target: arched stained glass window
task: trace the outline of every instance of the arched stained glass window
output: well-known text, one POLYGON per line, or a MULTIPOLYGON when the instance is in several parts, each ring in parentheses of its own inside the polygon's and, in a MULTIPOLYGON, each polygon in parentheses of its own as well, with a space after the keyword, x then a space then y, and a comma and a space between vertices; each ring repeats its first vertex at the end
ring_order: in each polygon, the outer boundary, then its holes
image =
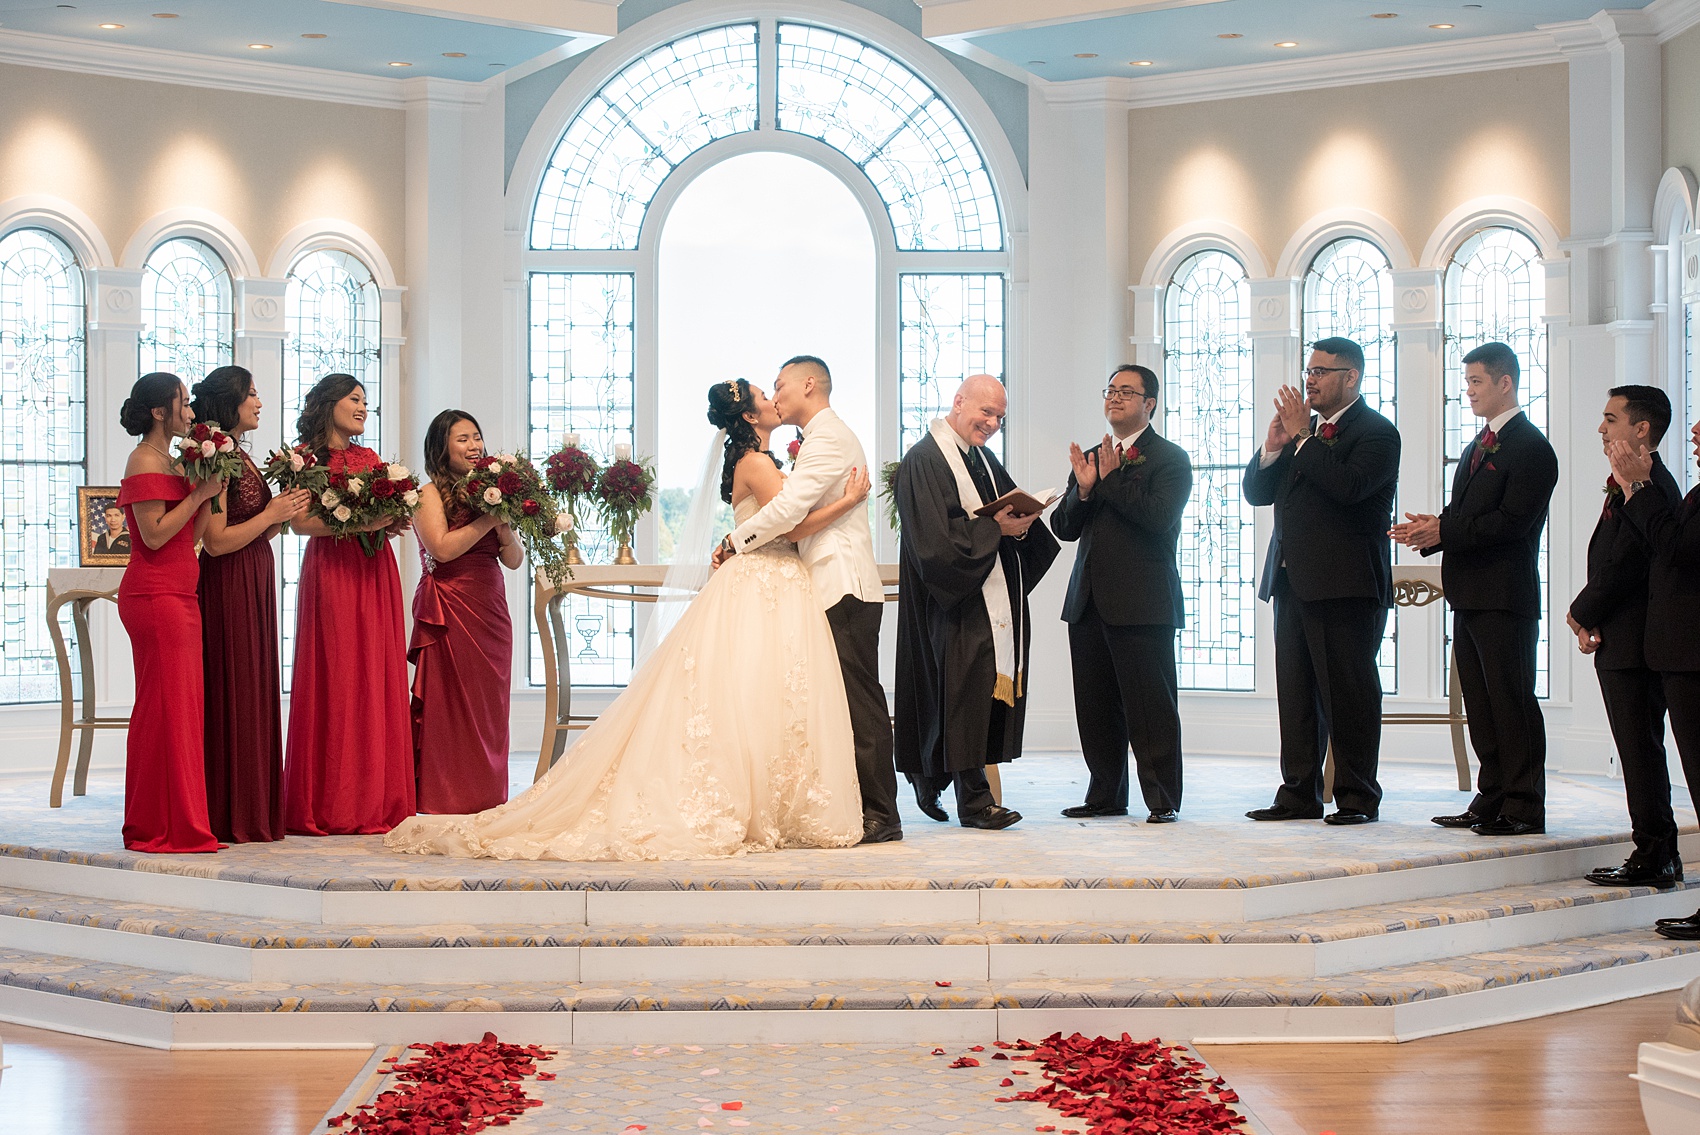
MULTIPOLYGON (((291 268, 286 283, 282 431, 288 442, 295 440, 295 426, 305 393, 326 374, 347 373, 362 381, 369 410, 364 432, 356 442, 389 458, 383 447, 381 383, 381 296, 372 271, 353 254, 338 249, 321 249, 303 255, 291 268)), ((296 620, 295 597, 305 539, 291 534, 282 539, 283 599, 279 620, 284 689, 290 688, 296 620)))
POLYGON ((220 254, 202 241, 181 237, 164 241, 153 250, 144 265, 141 303, 143 327, 139 342, 139 373, 166 371, 177 374, 191 386, 212 369, 233 362, 233 308, 231 276, 220 254))
MULTIPOLYGON (((1691 438, 1693 428, 1700 419, 1700 343, 1696 331, 1696 311, 1700 304, 1688 303, 1682 308, 1683 336, 1685 425, 1691 438)), ((1697 468, 1695 460, 1685 460, 1683 464, 1686 471, 1684 486, 1690 490, 1697 482, 1697 468)), ((1678 438, 1678 451, 1686 449, 1690 443, 1688 438, 1678 438)))
POLYGON ((42 229, 24 228, 0 236, 0 585, 0 703, 47 701, 59 696, 55 656, 43 619, 48 569, 78 564, 77 490, 86 475, 86 391, 84 283, 76 257, 61 239, 42 229))
MULTIPOLYGON (((1516 353, 1520 364, 1519 403, 1530 421, 1545 434, 1549 431, 1548 396, 1548 340, 1545 322, 1545 279, 1537 244, 1523 232, 1505 226, 1486 227, 1466 239, 1454 254, 1445 273, 1445 361, 1446 365, 1442 499, 1449 498, 1454 468, 1465 448, 1486 424, 1472 414, 1463 398, 1463 356, 1475 347, 1490 341, 1506 342, 1516 353)), ((1549 693, 1551 600, 1548 568, 1551 520, 1543 531, 1539 565, 1543 592, 1537 665, 1537 693, 1544 698, 1549 693)), ((1450 661, 1450 648, 1443 656, 1450 661)))
MULTIPOLYGON (((927 434, 931 421, 949 412, 955 392, 965 378, 977 374, 1004 375, 1004 278, 1000 275, 939 275, 903 274, 899 283, 901 310, 900 345, 901 354, 900 397, 901 452, 927 434)), ((988 445, 1001 461, 1005 452, 1005 435, 1001 430, 988 445)))
POLYGON ((900 250, 994 250, 1002 248, 1002 228, 991 179, 977 148, 955 113, 925 81, 883 51, 833 30, 785 23, 778 28, 778 127, 818 138, 842 152, 868 176, 889 210, 900 250))
MULTIPOLYGON (((1364 348, 1365 362, 1360 391, 1365 402, 1390 420, 1397 423, 1397 366, 1396 337, 1392 327, 1393 289, 1391 265, 1385 253, 1373 243, 1354 236, 1332 241, 1317 253, 1303 281, 1303 335, 1307 359, 1312 343, 1335 336, 1350 338, 1364 348)), ((1378 660, 1383 690, 1390 695, 1397 692, 1397 619, 1389 618, 1378 660)))
POLYGON ((1165 371, 1163 378, 1164 434, 1191 454, 1195 481, 1183 520, 1178 559, 1187 608, 1187 625, 1180 633, 1179 679, 1185 689, 1244 690, 1255 687, 1255 545, 1253 510, 1240 489, 1244 463, 1258 442, 1249 329, 1249 284, 1242 264, 1226 252, 1206 249, 1182 262, 1166 290, 1164 317, 1165 371))
POLYGON ((720 137, 755 129, 757 116, 757 27, 748 24, 707 30, 672 42, 635 61, 603 86, 576 116, 558 144, 544 174, 532 220, 530 246, 535 249, 635 249, 648 205, 670 171, 702 146, 720 137))

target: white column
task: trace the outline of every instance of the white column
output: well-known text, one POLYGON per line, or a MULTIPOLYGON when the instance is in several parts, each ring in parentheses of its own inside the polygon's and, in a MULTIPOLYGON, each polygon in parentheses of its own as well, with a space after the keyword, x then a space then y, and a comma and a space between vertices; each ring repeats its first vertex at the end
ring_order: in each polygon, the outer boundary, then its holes
MULTIPOLYGON (((1250 280, 1250 331, 1253 353, 1255 443, 1261 445, 1266 424, 1272 416, 1276 393, 1281 385, 1303 386, 1300 374, 1302 280, 1294 276, 1250 280)), ((1275 692, 1274 625, 1271 605, 1261 602, 1258 607, 1257 692, 1273 697, 1275 692)), ((1258 552, 1255 569, 1260 577, 1272 528, 1270 509, 1258 509, 1256 516, 1255 539, 1258 552)))
MULTIPOLYGON (((142 271, 137 270, 100 268, 87 271, 89 295, 86 353, 88 381, 88 484, 118 486, 136 439, 124 433, 118 424, 119 410, 138 377, 142 271)), ((134 700, 134 681, 128 640, 111 604, 101 603, 91 609, 91 637, 94 651, 98 701, 103 712, 110 707, 126 707, 134 700)))
MULTIPOLYGON (((1397 338, 1395 355, 1398 385, 1397 417, 1402 441, 1400 478, 1396 506, 1399 512, 1439 514, 1446 502, 1443 462, 1445 375, 1442 275, 1440 269, 1420 268, 1392 273, 1394 302, 1392 326, 1397 338)), ((1394 615, 1399 624, 1399 700, 1444 699, 1442 676, 1443 624, 1447 611, 1443 603, 1416 609, 1398 609, 1394 615)), ((1395 561, 1414 564, 1434 562, 1396 544, 1395 561)), ((1389 753, 1389 743, 1405 733, 1383 734, 1383 753, 1389 753)))
POLYGON ((287 280, 255 277, 235 280, 236 317, 234 357, 236 363, 250 371, 263 406, 260 425, 250 443, 251 450, 259 457, 295 437, 295 423, 285 409, 283 390, 283 347, 285 335, 284 300, 287 280))

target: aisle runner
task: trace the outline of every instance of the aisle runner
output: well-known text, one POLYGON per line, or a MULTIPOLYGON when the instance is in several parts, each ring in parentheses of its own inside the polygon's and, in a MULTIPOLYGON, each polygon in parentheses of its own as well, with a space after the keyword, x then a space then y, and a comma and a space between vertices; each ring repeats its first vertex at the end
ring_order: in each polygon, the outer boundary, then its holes
MULTIPOLYGON (((1073 1043, 1043 1044, 1037 1053, 1017 1046, 875 1045, 871 1044, 579 1047, 541 1057, 517 1090, 540 1102, 485 1121, 513 1135, 556 1135, 581 1132, 599 1135, 761 1135, 780 1132, 843 1135, 981 1135, 987 1133, 1149 1132, 1156 1135, 1258 1135, 1266 1131, 1191 1048, 1079 1038, 1073 1043), (1095 1127, 1093 1120, 1016 1096, 1089 1093, 1089 1081, 1116 1084, 1123 1100, 1159 1092, 1173 1106, 1167 1124, 1151 1128, 1121 1125, 1095 1127), (1043 1073, 1069 1062, 1077 1071, 1055 1082, 1043 1073), (1136 1074, 1140 1062, 1157 1075, 1136 1074)), ((350 1119, 332 1127, 328 1122, 403 1086, 388 1067, 431 1054, 399 1047, 378 1051, 314 1134, 343 1135, 359 1129, 350 1119)))

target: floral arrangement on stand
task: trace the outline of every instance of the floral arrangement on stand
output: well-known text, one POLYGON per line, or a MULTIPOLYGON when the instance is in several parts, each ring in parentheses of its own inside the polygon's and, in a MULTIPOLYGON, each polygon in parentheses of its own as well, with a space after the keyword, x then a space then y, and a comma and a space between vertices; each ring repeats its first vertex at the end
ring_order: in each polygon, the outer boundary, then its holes
POLYGON ((562 448, 546 457, 545 474, 549 489, 565 501, 565 527, 560 528, 566 544, 566 564, 583 564, 578 549, 577 528, 584 518, 580 507, 596 490, 600 470, 594 458, 579 446, 579 434, 567 433, 562 448))
MULTIPOLYGON (((260 468, 262 475, 284 492, 300 489, 308 490, 316 499, 328 486, 328 472, 319 462, 317 456, 310 447, 302 445, 271 451, 260 468)), ((289 530, 286 523, 282 530, 289 530)))
POLYGON ((618 544, 614 564, 633 564, 637 562, 630 546, 638 519, 652 507, 655 472, 651 460, 635 461, 631 459, 629 445, 621 444, 616 446, 615 460, 602 470, 596 486, 596 506, 607 528, 618 544))
MULTIPOLYGON (((197 484, 213 479, 222 478, 229 482, 241 477, 243 466, 234 439, 222 431, 203 423, 196 423, 188 434, 177 441, 178 457, 189 480, 197 484)), ((217 496, 211 498, 211 512, 216 513, 223 512, 217 496)))
POLYGON ((900 534, 900 521, 896 499, 897 479, 900 467, 900 461, 889 461, 882 467, 879 480, 880 486, 878 495, 885 503, 887 522, 894 534, 900 534))
POLYGON ((519 537, 534 564, 544 572, 551 585, 559 589, 573 574, 565 551, 556 537, 573 533, 572 517, 563 511, 536 467, 524 453, 503 454, 480 457, 460 483, 473 510, 496 516, 508 524, 519 537))
POLYGON ((397 461, 364 469, 329 470, 326 485, 310 505, 309 514, 321 518, 339 539, 357 535, 367 556, 375 556, 384 541, 382 530, 367 530, 377 520, 410 521, 417 510, 420 498, 417 484, 408 468, 397 461))

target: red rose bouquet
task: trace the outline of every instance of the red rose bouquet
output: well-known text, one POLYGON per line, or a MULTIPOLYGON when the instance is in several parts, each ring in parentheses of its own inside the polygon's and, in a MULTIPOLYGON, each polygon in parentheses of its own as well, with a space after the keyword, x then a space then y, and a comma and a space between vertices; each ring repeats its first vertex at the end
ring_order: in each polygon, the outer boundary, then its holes
POLYGON ((475 460, 472 468, 460 483, 469 504, 475 511, 496 516, 508 524, 519 537, 533 561, 546 575, 552 585, 559 587, 572 575, 564 549, 557 540, 558 535, 571 531, 571 517, 562 517, 556 500, 541 474, 524 453, 488 455, 475 460))
MULTIPOLYGON (((198 423, 176 443, 178 459, 188 479, 197 484, 210 480, 224 478, 228 484, 241 476, 243 465, 234 439, 222 431, 205 423, 198 423)), ((215 513, 223 512, 217 496, 211 498, 211 511, 215 513)))
POLYGON ((339 469, 334 460, 325 485, 310 507, 310 514, 320 517, 339 539, 357 535, 367 556, 375 556, 383 541, 383 533, 368 528, 376 520, 411 520, 419 505, 419 487, 404 464, 376 462, 356 466, 345 462, 339 469))
POLYGON ((629 547, 639 518, 653 505, 652 493, 655 474, 650 462, 636 462, 629 459, 617 459, 602 471, 596 490, 597 508, 609 531, 619 545, 629 547))
MULTIPOLYGON (((328 487, 328 474, 311 448, 303 444, 292 447, 272 451, 261 466, 262 475, 284 492, 304 488, 316 498, 328 487)), ((286 533, 289 529, 286 523, 282 528, 286 533)))

